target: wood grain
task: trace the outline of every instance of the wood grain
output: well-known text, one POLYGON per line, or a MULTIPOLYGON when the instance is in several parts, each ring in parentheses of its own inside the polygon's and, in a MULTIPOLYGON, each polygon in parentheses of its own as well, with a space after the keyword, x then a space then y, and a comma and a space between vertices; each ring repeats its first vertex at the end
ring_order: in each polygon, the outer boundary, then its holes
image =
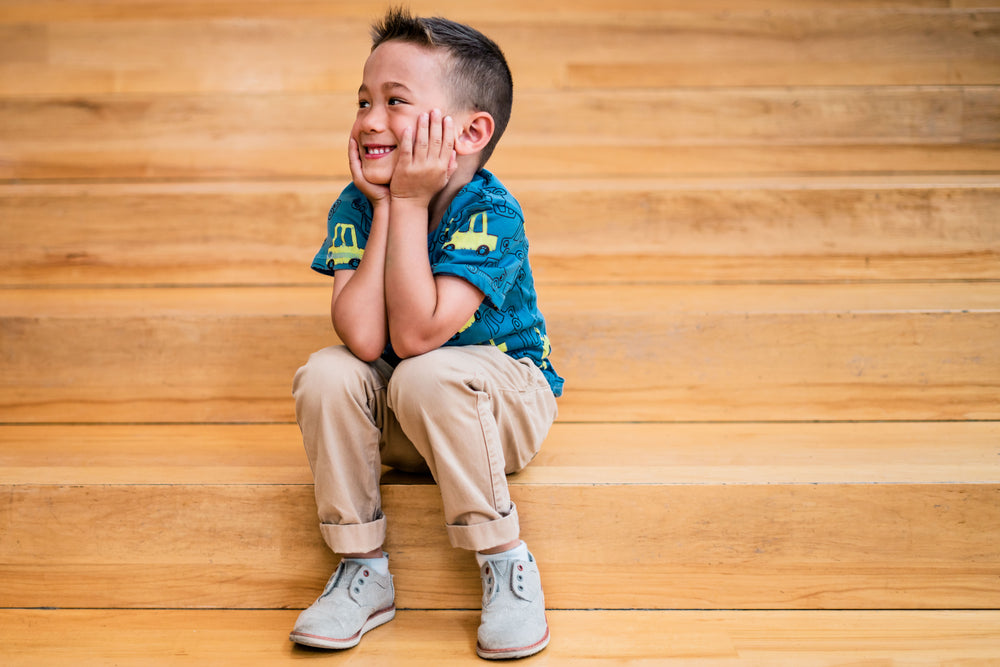
MULTIPOLYGON (((996 88, 850 88, 611 91, 525 93, 491 167, 509 177, 551 178, 554 173, 568 177, 757 174, 950 171, 960 173, 1000 171, 996 148, 1000 140, 1000 122, 994 112, 1000 105, 996 88)), ((344 148, 356 103, 350 94, 274 95, 203 95, 0 98, 0 179, 83 178, 347 178, 344 148)))
MULTIPOLYGON (((987 667, 1000 650, 995 629, 1000 620, 996 611, 755 611, 550 611, 546 614, 552 633, 551 645, 533 663, 552 665, 650 665, 681 661, 739 665, 813 665, 817 667, 839 667, 856 663, 859 653, 876 660, 901 664, 960 664, 972 667, 987 667)), ((286 639, 298 611, 228 611, 0 610, 0 638, 12 663, 44 666, 79 665, 81 660, 122 665, 146 665, 151 654, 177 665, 223 664, 237 659, 244 665, 296 664, 313 657, 331 665, 378 663, 423 666, 466 665, 473 661, 478 611, 400 611, 392 622, 372 632, 357 648, 343 652, 316 652, 296 647, 286 639), (120 632, 126 623, 130 632, 120 632)))
MULTIPOLYGON (((1000 601, 994 582, 1000 574, 1000 552, 993 538, 1000 527, 1000 484, 664 484, 517 484, 510 489, 521 518, 522 535, 542 565, 548 606, 555 608, 995 608, 1000 601), (628 545, 629 559, 621 559, 621 545, 628 545)), ((0 598, 3 607, 194 607, 283 608, 309 605, 335 565, 316 528, 311 485, 264 485, 13 485, 2 489, 4 534, 17 537, 0 545, 0 568, 6 582, 0 598)), ((384 485, 382 502, 391 527, 385 548, 392 556, 398 604, 404 608, 477 608, 481 593, 478 571, 468 553, 448 548, 437 488, 429 483, 384 485)))
MULTIPOLYGON (((369 20, 380 11, 363 0, 339 0, 335 4, 324 0, 290 0, 280 3, 252 0, 237 3, 230 0, 175 0, 170 3, 128 0, 1 0, 0 21, 10 23, 80 21, 115 21, 127 19, 301 18, 333 17, 345 19, 369 20)), ((463 21, 505 18, 523 21, 560 19, 563 23, 605 23, 611 20, 636 23, 667 12, 717 13, 722 12, 792 10, 822 10, 831 7, 823 0, 706 0, 693 5, 682 0, 624 0, 611 6, 604 0, 554 0, 541 6, 529 0, 511 0, 504 3, 501 11, 491 5, 471 5, 461 0, 415 0, 407 6, 418 15, 442 14, 463 21)), ((952 8, 983 8, 989 5, 981 0, 843 0, 836 5, 842 10, 946 10, 952 8)))
MULTIPOLYGON (((557 369, 569 380, 561 406, 561 419, 572 421, 995 419, 1000 401, 1000 316, 996 283, 923 285, 872 285, 706 286, 632 285, 627 292, 605 285, 557 286, 541 293, 557 369)), ((157 290, 8 290, 3 294, 5 315, 0 321, 0 338, 6 351, 0 391, 2 421, 52 422, 109 421, 291 421, 290 378, 311 352, 335 342, 326 312, 329 288, 189 289, 157 290)))
MULTIPOLYGON (((536 277, 544 283, 593 281, 593 263, 601 263, 604 280, 638 282, 692 280, 750 281, 848 280, 1000 278, 1000 219, 993 213, 1000 205, 1000 180, 982 176, 917 177, 768 179, 754 181, 649 179, 515 180, 508 183, 525 210, 536 277)), ((0 278, 6 285, 261 284, 329 282, 307 268, 325 233, 325 215, 343 182, 309 180, 292 182, 27 184, 0 187, 0 214, 6 229, 0 249, 0 278)))
MULTIPOLYGON (((610 10, 605 3, 598 11, 532 8, 511 14, 493 9, 456 11, 453 18, 469 20, 503 46, 520 89, 609 88, 687 86, 941 85, 1000 83, 998 59, 1000 15, 994 9, 852 8, 755 6, 726 11, 650 10, 647 2, 635 9, 610 10)), ((120 93, 353 91, 369 49, 368 23, 378 11, 366 5, 363 12, 322 15, 262 17, 240 4, 241 15, 215 18, 171 13, 164 3, 154 3, 167 16, 96 16, 92 18, 79 8, 71 21, 42 14, 48 2, 37 12, 12 7, 9 22, 0 26, 0 43, 9 44, 0 63, 0 92, 7 95, 30 95, 120 93)))
MULTIPOLYGON (((542 567, 554 640, 538 664, 648 665, 694 661, 719 665, 994 664, 999 654, 1000 498, 1000 6, 973 0, 622 0, 480 3, 414 0, 413 9, 472 22, 503 44, 518 84, 514 119, 491 166, 522 199, 557 368, 568 380, 559 420, 532 466, 509 479, 526 538, 542 567)), ((323 237, 326 209, 349 177, 343 152, 375 6, 360 0, 0 0, 0 581, 0 661, 16 664, 275 664, 293 660, 450 665, 472 661, 480 588, 472 556, 447 546, 437 489, 429 480, 388 471, 382 480, 401 614, 350 652, 328 654, 295 649, 286 637, 298 610, 313 601, 336 563, 317 531, 311 477, 292 415, 291 374, 312 350, 334 342, 327 317, 330 282, 307 268, 323 237)))
MULTIPOLYGON (((553 426, 540 453, 525 470, 509 478, 511 484, 615 484, 668 483, 674 484, 945 483, 961 481, 994 482, 1000 479, 1000 424, 991 422, 700 423, 557 423, 553 426)), ((297 425, 287 424, 76 424, 0 425, 0 484, 312 484, 297 425)), ((412 482, 391 472, 383 480, 387 484, 412 482)))

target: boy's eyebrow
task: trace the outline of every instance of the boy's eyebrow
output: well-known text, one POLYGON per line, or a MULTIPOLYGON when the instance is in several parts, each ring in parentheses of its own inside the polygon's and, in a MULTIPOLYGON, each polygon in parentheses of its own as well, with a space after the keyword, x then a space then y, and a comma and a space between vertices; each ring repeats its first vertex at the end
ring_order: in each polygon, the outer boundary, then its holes
MULTIPOLYGON (((389 92, 397 90, 401 90, 407 92, 411 92, 411 90, 403 83, 393 81, 383 82, 382 89, 385 92, 389 92)), ((363 82, 358 90, 359 94, 368 92, 368 87, 363 82)))

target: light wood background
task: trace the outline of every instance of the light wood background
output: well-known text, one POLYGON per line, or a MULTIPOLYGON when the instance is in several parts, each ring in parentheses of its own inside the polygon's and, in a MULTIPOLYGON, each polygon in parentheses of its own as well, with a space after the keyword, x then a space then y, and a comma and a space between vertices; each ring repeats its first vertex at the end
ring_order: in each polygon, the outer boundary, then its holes
MULTIPOLYGON (((984 0, 618 0, 413 1, 415 13, 445 15, 477 26, 503 45, 515 75, 515 114, 490 166, 517 194, 526 213, 532 260, 558 369, 568 379, 559 417, 537 461, 510 480, 526 538, 541 565, 554 640, 534 664, 991 665, 1000 661, 1000 8, 984 0)), ((0 664, 273 664, 318 657, 334 664, 465 664, 473 658, 480 584, 470 555, 447 546, 436 488, 425 479, 390 472, 382 479, 399 615, 352 651, 332 655, 295 648, 285 638, 299 610, 311 603, 337 562, 317 534, 310 473, 293 419, 290 378, 311 351, 336 342, 327 315, 330 281, 307 268, 325 233, 326 210, 349 178, 344 153, 371 22, 382 6, 356 0, 0 0, 0 664)))

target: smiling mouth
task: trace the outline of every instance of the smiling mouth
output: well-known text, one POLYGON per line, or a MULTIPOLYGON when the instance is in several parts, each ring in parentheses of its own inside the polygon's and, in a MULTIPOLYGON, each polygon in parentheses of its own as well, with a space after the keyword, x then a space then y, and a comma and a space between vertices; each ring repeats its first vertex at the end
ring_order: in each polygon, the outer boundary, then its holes
POLYGON ((366 156, 375 158, 384 156, 390 154, 395 148, 395 146, 379 145, 364 146, 366 156))

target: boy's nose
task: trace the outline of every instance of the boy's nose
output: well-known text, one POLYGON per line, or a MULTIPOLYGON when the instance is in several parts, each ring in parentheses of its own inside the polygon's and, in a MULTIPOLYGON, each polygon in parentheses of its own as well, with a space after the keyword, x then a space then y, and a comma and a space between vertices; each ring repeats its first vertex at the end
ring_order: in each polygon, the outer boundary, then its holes
POLYGON ((385 112, 377 108, 370 108, 363 116, 360 126, 363 131, 368 132, 380 132, 386 129, 386 116, 385 112))

